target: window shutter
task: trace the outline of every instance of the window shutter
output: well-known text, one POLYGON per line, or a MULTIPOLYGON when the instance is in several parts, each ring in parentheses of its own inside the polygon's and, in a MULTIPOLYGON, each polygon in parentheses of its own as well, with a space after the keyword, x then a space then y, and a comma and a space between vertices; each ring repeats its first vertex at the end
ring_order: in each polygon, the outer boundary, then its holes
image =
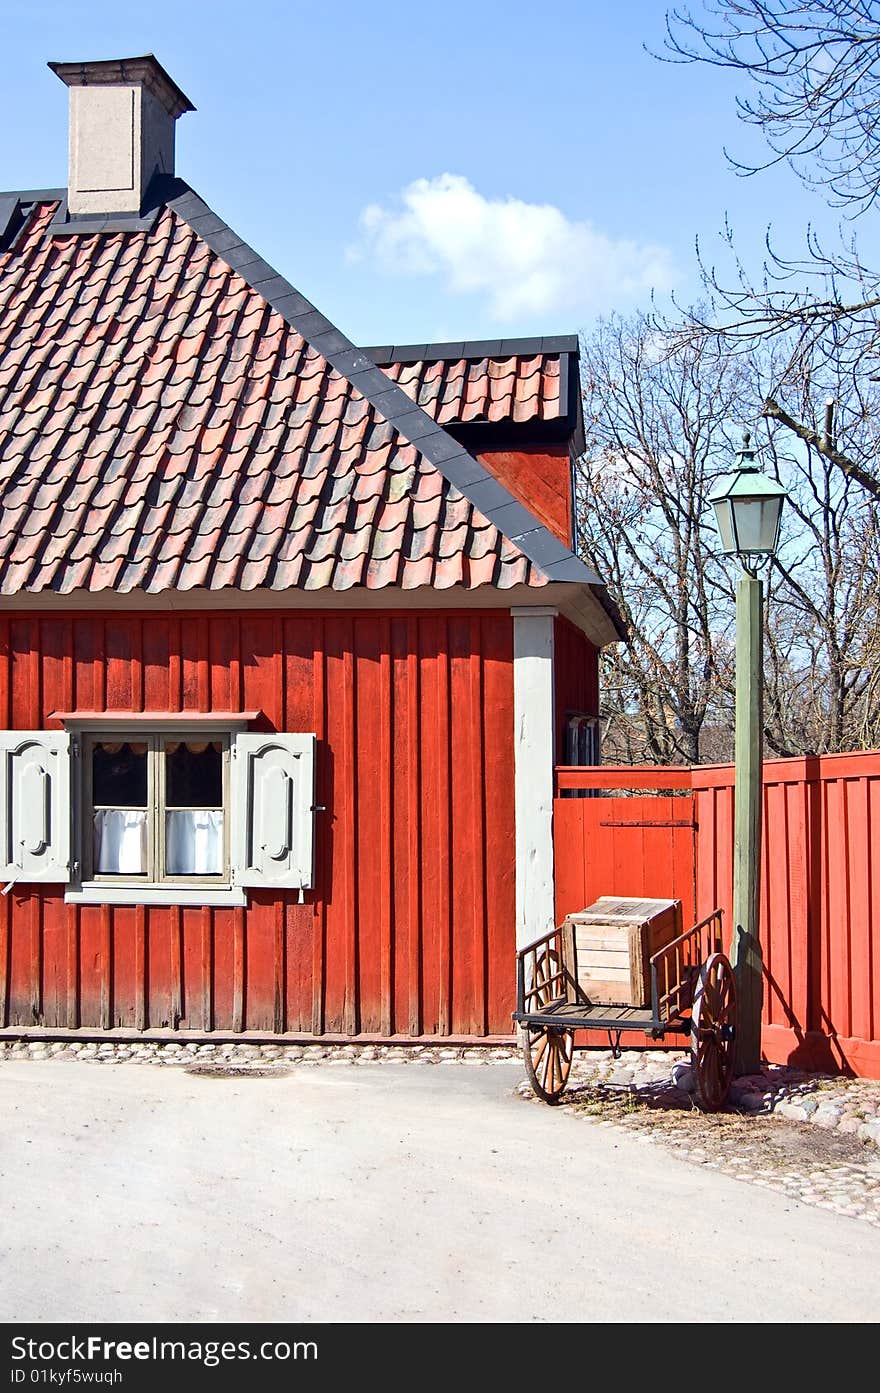
POLYGON ((301 889, 313 885, 313 824, 315 736, 311 734, 238 734, 232 740, 231 847, 234 883, 244 886, 301 889))
POLYGON ((8 885, 14 882, 67 882, 70 878, 70 736, 67 732, 2 730, 0 737, 0 879, 8 885))

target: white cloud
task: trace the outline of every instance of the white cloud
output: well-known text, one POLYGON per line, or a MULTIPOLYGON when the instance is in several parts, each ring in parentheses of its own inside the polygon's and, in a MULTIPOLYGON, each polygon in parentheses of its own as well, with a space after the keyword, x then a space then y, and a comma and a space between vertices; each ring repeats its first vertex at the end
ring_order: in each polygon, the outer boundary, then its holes
POLYGON ((389 207, 371 203, 360 216, 361 242, 348 253, 350 261, 369 257, 384 272, 408 276, 440 276, 448 292, 485 295, 490 316, 500 323, 511 322, 519 317, 562 309, 569 314, 604 312, 646 295, 652 290, 668 291, 676 280, 670 254, 664 247, 630 239, 617 239, 600 232, 589 222, 572 220, 552 204, 529 203, 513 197, 490 199, 483 196, 464 176, 446 173, 431 179, 421 178, 406 186, 389 207))

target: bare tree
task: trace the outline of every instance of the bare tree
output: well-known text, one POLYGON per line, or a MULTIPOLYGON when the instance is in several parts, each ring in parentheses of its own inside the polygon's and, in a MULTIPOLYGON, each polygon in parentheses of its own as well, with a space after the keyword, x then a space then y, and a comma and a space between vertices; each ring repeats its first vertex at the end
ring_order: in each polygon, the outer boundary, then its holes
POLYGON ((702 62, 734 70, 748 78, 755 94, 737 100, 740 118, 761 130, 773 155, 758 166, 731 161, 741 173, 751 174, 783 161, 791 165, 806 183, 822 189, 832 203, 857 212, 871 207, 877 199, 880 180, 880 5, 868 0, 706 0, 700 11, 676 8, 667 14, 667 57, 677 61, 702 62))
POLYGON ((876 500, 880 499, 877 428, 863 430, 845 450, 840 438, 817 428, 811 417, 824 406, 823 379, 849 403, 849 409, 865 422, 877 421, 877 387, 880 371, 880 276, 862 264, 854 244, 832 255, 810 236, 807 257, 786 261, 769 246, 762 280, 756 283, 736 253, 730 231, 725 235, 733 269, 729 279, 723 279, 714 266, 700 262, 708 303, 698 309, 677 307, 680 317, 657 320, 667 342, 674 348, 721 340, 730 353, 744 356, 750 362, 758 388, 755 411, 793 434, 876 500))
MULTIPOLYGON (((699 8, 678 8, 667 13, 667 60, 708 63, 735 71, 749 81, 751 93, 737 102, 740 118, 762 131, 772 154, 759 166, 732 162, 746 176, 781 161, 789 162, 805 182, 854 217, 873 209, 880 190, 880 4, 875 0, 705 0, 699 8)), ((675 327, 680 340, 721 333, 733 351, 754 355, 769 343, 775 350, 763 358, 773 374, 765 377, 760 405, 761 414, 792 433, 875 499, 880 499, 880 473, 873 441, 861 455, 848 450, 812 425, 813 400, 803 412, 803 384, 823 369, 842 374, 856 395, 880 373, 880 274, 862 259, 854 236, 841 237, 839 246, 829 248, 808 231, 804 256, 791 258, 768 243, 762 276, 752 278, 737 255, 729 229, 725 232, 733 268, 723 274, 700 258, 709 307, 702 316, 685 315, 675 327)))
MULTIPOLYGON (((755 414, 762 382, 775 369, 759 358, 731 351, 722 337, 668 341, 645 316, 603 323, 582 352, 587 448, 579 473, 578 514, 584 555, 607 580, 629 624, 630 642, 607 654, 603 676, 604 746, 609 756, 632 762, 702 762, 729 758, 732 750, 734 564, 721 558, 708 496, 718 475, 731 469, 742 422, 755 414)), ((765 629, 767 694, 764 734, 768 753, 791 754, 864 748, 880 743, 880 541, 876 508, 861 487, 821 453, 769 420, 762 442, 763 462, 790 492, 783 547, 770 565, 765 629)), ((838 437, 852 453, 863 453, 873 414, 840 374, 833 378, 817 364, 816 376, 839 400, 838 437)), ((808 419, 814 376, 805 374, 796 410, 808 419)))
MULTIPOLYGON (((771 564, 767 656, 767 742, 776 754, 835 751, 875 747, 880 741, 880 516, 873 500, 812 441, 825 442, 825 426, 812 420, 808 439, 801 444, 771 420, 766 439, 765 463, 789 491, 787 541, 771 564)), ((865 454, 870 447, 876 414, 858 390, 840 372, 834 380, 826 367, 821 380, 839 404, 837 435, 852 454, 865 454)), ((797 405, 799 417, 809 422, 814 384, 809 374, 801 384, 802 398, 797 405)))
POLYGON ((578 511, 583 550, 621 605, 630 633, 629 644, 608 654, 603 679, 606 753, 631 761, 699 763, 704 728, 722 720, 717 701, 726 684, 718 676, 732 658, 724 636, 729 628, 730 584, 721 565, 706 496, 712 483, 731 456, 726 431, 741 395, 738 361, 720 353, 709 338, 671 354, 647 317, 604 322, 582 351, 587 448, 579 474, 578 511))

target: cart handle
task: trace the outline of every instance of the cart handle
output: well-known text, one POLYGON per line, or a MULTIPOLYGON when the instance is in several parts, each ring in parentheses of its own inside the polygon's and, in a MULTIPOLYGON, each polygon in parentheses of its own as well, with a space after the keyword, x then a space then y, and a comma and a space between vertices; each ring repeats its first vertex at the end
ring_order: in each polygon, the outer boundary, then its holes
POLYGON ((518 949, 517 950, 517 958, 522 959, 529 953, 548 944, 559 936, 562 930, 558 927, 552 929, 541 937, 518 949))

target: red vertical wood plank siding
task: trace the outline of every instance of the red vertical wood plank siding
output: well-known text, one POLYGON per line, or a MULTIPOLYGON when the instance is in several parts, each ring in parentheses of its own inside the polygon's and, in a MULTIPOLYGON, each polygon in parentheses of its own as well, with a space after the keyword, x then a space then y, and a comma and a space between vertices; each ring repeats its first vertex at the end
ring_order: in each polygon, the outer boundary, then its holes
MULTIPOLYGON (((320 981, 320 957, 317 964, 313 960, 316 934, 320 944, 320 904, 293 902, 289 899, 277 901, 284 909, 280 929, 284 942, 284 983, 280 984, 283 998, 283 1010, 288 1029, 311 1032, 313 1028, 313 977, 320 981)), ((319 652, 320 631, 317 622, 310 619, 303 621, 284 619, 280 640, 284 660, 285 730, 314 732, 320 742, 323 738, 323 694, 321 682, 323 662, 316 663, 315 654, 319 652)), ((316 863, 319 885, 322 879, 321 840, 325 823, 325 813, 316 813, 316 863)), ((325 802, 321 786, 321 764, 319 760, 315 802, 320 805, 325 802)))
MULTIPOLYGON (((316 779, 315 870, 316 884, 312 924, 312 968, 311 989, 312 1003, 311 1030, 316 1036, 324 1032, 325 1008, 326 916, 329 891, 332 844, 332 762, 328 755, 318 760, 316 779)), ((327 742, 326 685, 326 661, 323 624, 319 623, 314 639, 312 666, 313 690, 313 729, 319 749, 326 750, 327 742)))
POLYGON ((400 1002, 398 1021, 407 1021, 410 1034, 420 1034, 422 1027, 421 951, 422 943, 422 883, 420 853, 422 823, 420 761, 413 753, 418 751, 420 730, 420 700, 418 638, 417 620, 410 618, 398 622, 396 630, 399 644, 398 670, 403 669, 399 679, 404 683, 406 719, 406 745, 400 744, 400 757, 396 765, 396 785, 401 789, 401 817, 396 825, 405 831, 405 845, 401 847, 406 867, 405 902, 401 901, 398 922, 405 926, 401 939, 401 956, 405 959, 406 1003, 400 1002), (404 754, 405 747, 410 753, 408 759, 404 754))
POLYGON ((131 1007, 133 1028, 143 1030, 148 1026, 148 1003, 146 960, 146 936, 147 910, 145 906, 136 906, 134 912, 134 969, 131 1007))
POLYGON ((515 962, 515 880, 514 769, 510 733, 514 728, 512 675, 513 655, 513 625, 493 622, 490 626, 482 622, 483 758, 484 769, 486 965, 487 1030, 501 1035, 510 1029, 510 1004, 515 962))
POLYGON ((447 975, 450 986, 449 1020, 454 1033, 473 1033, 474 1004, 471 995, 475 967, 473 936, 468 930, 477 889, 473 819, 480 816, 480 804, 473 808, 472 767, 476 753, 470 707, 469 635, 467 617, 449 621, 449 724, 446 747, 455 754, 449 763, 449 805, 451 816, 452 839, 459 852, 450 860, 451 884, 447 975), (466 829, 464 837, 457 838, 454 832, 460 827, 466 829))
MULTIPOLYGON (((65 1017, 48 1023, 54 1025, 63 1025, 71 1029, 77 1028, 80 1024, 79 1003, 80 999, 79 984, 79 922, 80 911, 78 906, 69 905, 67 909, 67 999, 65 1017)), ((135 1024, 138 1028, 143 1028, 144 1022, 136 1017, 135 1024)), ((142 973, 143 963, 141 958, 139 965, 142 973)), ((141 1000, 143 997, 143 987, 140 988, 141 1000)))
POLYGON ((590 716, 599 716, 598 667, 598 651, 582 632, 560 615, 554 621, 554 665, 556 748, 558 761, 563 764, 566 759, 566 717, 574 713, 590 716))
MULTIPOLYGON (((62 888, 18 886, 0 901, 0 1023, 100 1029, 110 1027, 402 1034, 509 1034, 513 1003, 514 887, 512 623, 507 613, 288 614, 0 616, 0 721, 8 728, 41 729, 57 709, 189 711, 259 709, 269 727, 314 732, 318 739, 316 802, 316 884, 301 906, 296 896, 252 891, 247 908, 64 906, 62 888)), ((574 673, 585 651, 574 631, 562 634, 574 673)), ((589 679, 580 674, 577 702, 587 702, 589 679)))
MULTIPOLYGON (((355 627, 354 673, 350 680, 357 697, 352 704, 351 724, 347 734, 354 756, 349 765, 352 775, 346 782, 346 812, 353 818, 356 855, 346 912, 355 930, 348 951, 347 1003, 359 1002, 359 1029, 373 1033, 380 1033, 383 1010, 382 994, 383 930, 386 910, 382 903, 384 844, 386 828, 382 826, 382 806, 385 775, 381 762, 382 746, 383 704, 390 696, 382 690, 380 621, 371 618, 355 627), (370 798, 357 796, 359 790, 370 791, 370 798)), ((346 1017, 346 1034, 356 1028, 353 1016, 346 1017)))
POLYGON ((378 770, 379 789, 378 846, 379 864, 380 1008, 379 1032, 386 1035, 391 1033, 394 1019, 393 986, 393 848, 394 844, 392 734, 396 716, 392 678, 390 621, 383 617, 381 623, 379 664, 380 670, 380 736, 378 770))
POLYGON ((470 766, 464 772, 469 781, 469 799, 465 810, 471 821, 470 844, 472 852, 473 899, 470 907, 472 944, 472 972, 466 987, 470 994, 471 1034, 480 1035, 486 1033, 485 884, 486 875, 485 854, 486 839, 482 677, 479 647, 479 620, 469 621, 468 649, 466 654, 467 670, 468 721, 471 733, 470 766))

